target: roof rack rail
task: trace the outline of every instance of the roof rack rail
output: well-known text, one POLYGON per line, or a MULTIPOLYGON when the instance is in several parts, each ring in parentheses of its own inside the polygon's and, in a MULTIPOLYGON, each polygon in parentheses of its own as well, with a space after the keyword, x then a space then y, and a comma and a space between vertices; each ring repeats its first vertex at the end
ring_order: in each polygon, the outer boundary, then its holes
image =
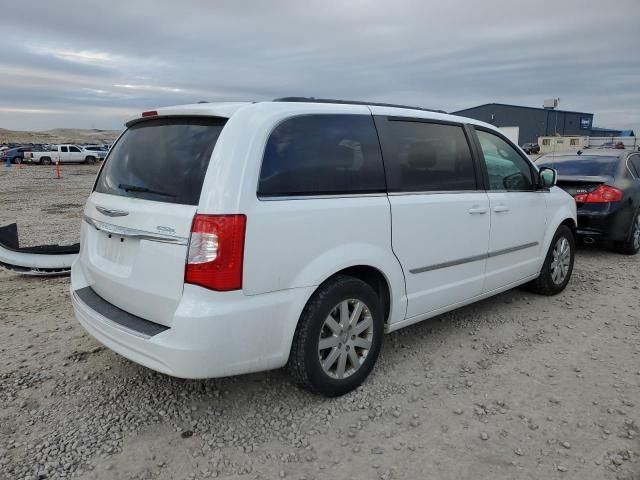
POLYGON ((425 111, 439 113, 448 113, 446 111, 405 105, 375 102, 356 101, 346 100, 332 99, 309 97, 297 97, 294 96, 290 97, 283 97, 274 99, 273 102, 293 102, 324 103, 343 104, 366 105, 401 108, 425 111))

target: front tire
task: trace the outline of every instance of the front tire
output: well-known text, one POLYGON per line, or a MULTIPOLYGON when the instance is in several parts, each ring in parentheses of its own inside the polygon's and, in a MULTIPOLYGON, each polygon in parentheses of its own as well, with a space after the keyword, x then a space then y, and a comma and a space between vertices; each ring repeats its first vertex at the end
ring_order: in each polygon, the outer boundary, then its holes
POLYGON ((636 212, 631 229, 629 238, 626 241, 617 243, 615 246, 615 250, 620 253, 628 255, 633 255, 637 254, 640 249, 640 212, 636 212))
POLYGON ((345 275, 337 275, 322 284, 307 303, 300 318, 294 337, 287 367, 295 380, 305 389, 331 397, 346 394, 361 385, 373 368, 380 351, 384 327, 384 321, 380 299, 370 285, 357 278, 345 275))
POLYGON ((556 232, 550 246, 539 276, 529 284, 530 289, 535 292, 540 294, 549 296, 558 294, 564 290, 570 279, 574 265, 575 251, 575 238, 573 233, 570 228, 565 225, 561 225, 556 232))
POLYGON ((87 156, 84 163, 89 164, 94 164, 96 162, 96 158, 93 156, 87 156))

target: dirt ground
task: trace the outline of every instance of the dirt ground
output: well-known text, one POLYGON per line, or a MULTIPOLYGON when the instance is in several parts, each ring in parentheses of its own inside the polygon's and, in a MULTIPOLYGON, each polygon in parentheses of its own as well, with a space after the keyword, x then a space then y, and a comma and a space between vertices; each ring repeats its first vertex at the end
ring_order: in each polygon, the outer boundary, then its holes
MULTIPOLYGON (((114 354, 85 333, 71 313, 68 278, 30 278, 0 271, 0 478, 172 479, 176 478, 291 479, 640 479, 640 257, 628 257, 593 248, 579 250, 572 280, 564 293, 550 299, 517 289, 386 336, 381 357, 370 379, 360 389, 341 398, 329 399, 309 394, 292 385, 284 370, 208 381, 184 381, 155 373, 114 354)), ((63 166, 61 180, 54 180, 54 167, 26 166, 0 169, 0 224, 18 221, 24 244, 77 241, 82 204, 89 193, 97 166, 63 166)))

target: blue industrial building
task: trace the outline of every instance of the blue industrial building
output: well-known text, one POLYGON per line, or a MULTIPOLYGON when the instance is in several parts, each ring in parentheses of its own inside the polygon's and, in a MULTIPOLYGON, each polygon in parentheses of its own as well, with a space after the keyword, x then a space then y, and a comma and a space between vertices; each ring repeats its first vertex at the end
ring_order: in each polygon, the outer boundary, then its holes
POLYGON ((489 103, 451 113, 468 117, 489 123, 499 127, 519 127, 518 143, 522 144, 530 142, 537 142, 539 136, 562 135, 568 135, 591 136, 594 113, 578 112, 553 109, 521 106, 498 103, 489 103))

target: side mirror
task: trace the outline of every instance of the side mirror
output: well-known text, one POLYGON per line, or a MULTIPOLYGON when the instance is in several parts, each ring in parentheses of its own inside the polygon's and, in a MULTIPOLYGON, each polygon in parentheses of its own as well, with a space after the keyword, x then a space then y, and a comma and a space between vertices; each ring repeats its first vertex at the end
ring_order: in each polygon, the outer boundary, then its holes
POLYGON ((541 167, 539 171, 539 188, 545 189, 550 188, 556 185, 557 181, 557 170, 547 167, 541 167))

